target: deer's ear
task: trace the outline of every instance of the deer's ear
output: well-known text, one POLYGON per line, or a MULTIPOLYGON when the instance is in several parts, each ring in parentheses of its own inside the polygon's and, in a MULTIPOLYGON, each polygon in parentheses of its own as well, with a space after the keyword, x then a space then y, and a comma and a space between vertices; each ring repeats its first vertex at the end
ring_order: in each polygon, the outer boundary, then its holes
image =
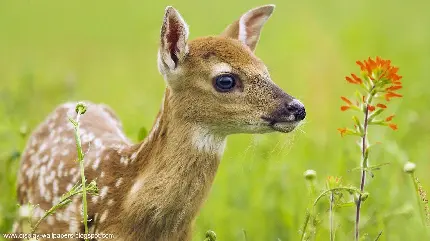
POLYGON ((177 10, 170 6, 168 6, 165 11, 163 23, 161 30, 160 42, 159 55, 159 67, 163 69, 167 67, 170 71, 175 69, 178 65, 184 58, 188 52, 188 47, 187 42, 188 40, 189 30, 187 25, 177 10))
POLYGON ((258 42, 262 28, 273 12, 275 5, 266 5, 264 6, 258 7, 250 10, 246 13, 241 16, 239 20, 236 21, 227 27, 221 35, 222 36, 228 37, 240 40, 246 45, 253 51, 254 51, 258 42))

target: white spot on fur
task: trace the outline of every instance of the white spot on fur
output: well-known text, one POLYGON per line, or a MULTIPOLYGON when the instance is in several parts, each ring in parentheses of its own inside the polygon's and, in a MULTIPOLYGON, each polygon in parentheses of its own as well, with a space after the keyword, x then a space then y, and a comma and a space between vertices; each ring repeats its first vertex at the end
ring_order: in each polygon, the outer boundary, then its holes
POLYGON ((120 163, 126 166, 128 165, 128 161, 129 161, 127 157, 123 156, 120 158, 120 163))
POLYGON ((108 210, 106 209, 103 213, 100 218, 100 223, 104 222, 108 216, 108 210))
POLYGON ((139 179, 135 182, 130 190, 130 195, 135 195, 143 186, 144 182, 143 178, 141 179, 139 179))
POLYGON ((97 168, 98 168, 101 161, 100 157, 99 159, 98 157, 94 162, 92 166, 93 170, 97 170, 97 168))
POLYGON ((109 186, 105 186, 101 189, 100 194, 101 199, 103 199, 107 194, 109 188, 107 187, 109 186))
POLYGON ((62 177, 63 174, 64 162, 62 161, 61 160, 57 168, 58 176, 58 177, 62 177))
POLYGON ((55 179, 53 182, 53 192, 55 195, 58 194, 59 189, 58 180, 59 179, 55 179))
POLYGON ((99 148, 103 145, 102 144, 101 140, 97 138, 97 139, 94 140, 94 144, 96 148, 99 148))
POLYGON ((121 185, 123 178, 120 178, 116 181, 115 186, 115 187, 119 187, 121 185))
POLYGON ((115 200, 111 199, 107 202, 108 207, 109 206, 113 205, 114 201, 115 200))
POLYGON ((37 152, 42 153, 44 150, 45 152, 46 147, 47 149, 47 144, 46 143, 42 143, 39 147, 39 151, 37 152))
POLYGON ((52 216, 48 216, 47 218, 47 222, 49 225, 53 225, 54 223, 54 217, 52 216))
POLYGON ((61 155, 64 156, 65 156, 69 155, 70 151, 67 149, 63 149, 65 150, 61 151, 61 155))
POLYGON ((69 232, 71 233, 75 233, 79 231, 79 227, 78 222, 74 221, 70 221, 69 224, 69 232))
POLYGON ((69 171, 70 176, 71 175, 74 175, 77 171, 77 169, 75 168, 71 168, 69 171))

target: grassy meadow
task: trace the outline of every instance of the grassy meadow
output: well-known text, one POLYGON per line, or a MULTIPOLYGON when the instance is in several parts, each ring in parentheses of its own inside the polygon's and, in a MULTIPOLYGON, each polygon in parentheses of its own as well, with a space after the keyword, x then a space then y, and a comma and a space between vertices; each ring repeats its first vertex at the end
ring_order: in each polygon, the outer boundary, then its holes
MULTIPOLYGON (((19 165, 18 153, 23 149, 27 137, 21 135, 24 129, 33 130, 57 104, 71 100, 88 100, 106 103, 114 109, 122 121, 126 134, 136 141, 140 127, 150 128, 160 106, 165 84, 157 69, 156 60, 160 29, 165 7, 171 5, 178 9, 190 27, 190 38, 217 34, 248 9, 273 2, 278 7, 264 28, 256 53, 267 65, 274 81, 288 93, 300 99, 305 105, 308 113, 305 125, 292 134, 238 135, 228 137, 227 147, 210 194, 194 225, 193 241, 202 241, 207 230, 214 230, 221 241, 245 241, 244 230, 248 241, 300 240, 300 233, 310 199, 307 184, 302 174, 309 168, 317 172, 317 189, 323 189, 328 176, 341 176, 344 184, 358 186, 361 172, 352 170, 360 164, 360 151, 355 143, 358 139, 354 137, 341 138, 336 128, 352 125, 351 113, 340 111, 340 96, 353 97, 355 86, 346 83, 344 77, 352 72, 360 72, 354 61, 376 56, 392 60, 394 65, 399 66, 404 88, 399 91, 405 97, 393 100, 387 112, 397 114, 394 120, 399 128, 396 132, 386 127, 370 127, 369 136, 370 142, 382 142, 371 151, 370 161, 372 165, 390 162, 367 181, 366 188, 370 195, 363 205, 361 224, 362 240, 375 240, 381 230, 380 241, 426 240, 417 206, 412 180, 402 169, 407 160, 417 163, 416 174, 425 189, 430 190, 430 70, 430 2, 423 0, 404 1, 400 0, 360 1, 328 0, 286 1, 282 0, 216 1, 131 1, 47 1, 0 0, 0 233, 10 232, 16 209, 15 182, 19 165)), ((336 240, 354 240, 355 207, 335 209, 336 240)), ((328 197, 317 206, 318 221, 316 240, 329 240, 328 197)))

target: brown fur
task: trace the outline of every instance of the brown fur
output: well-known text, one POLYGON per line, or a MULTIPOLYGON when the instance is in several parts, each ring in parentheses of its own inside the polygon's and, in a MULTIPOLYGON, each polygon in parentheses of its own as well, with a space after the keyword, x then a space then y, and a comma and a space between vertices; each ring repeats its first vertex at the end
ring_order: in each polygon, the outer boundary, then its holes
MULTIPOLYGON (((206 37, 187 42, 188 30, 180 15, 172 8, 167 8, 162 31, 159 58, 160 71, 167 82, 163 105, 148 137, 141 143, 133 144, 124 136, 120 122, 108 107, 90 103, 87 112, 81 117, 82 143, 86 156, 85 172, 88 180, 97 180, 101 195, 88 198, 89 205, 88 210, 90 231, 94 233, 110 233, 115 235, 115 240, 170 241, 186 241, 191 239, 191 226, 211 187, 221 158, 227 135, 237 133, 261 133, 275 131, 288 132, 295 128, 296 122, 283 122, 277 127, 265 120, 275 113, 282 113, 284 119, 293 115, 286 110, 286 106, 294 100, 272 82, 266 67, 252 52, 259 37, 251 36, 244 43, 233 36, 206 37), (237 86, 231 91, 223 94, 214 88, 214 78, 226 71, 237 77, 237 86)), ((59 106, 33 133, 23 155, 19 177, 18 195, 20 204, 28 203, 39 204, 34 217, 39 217, 58 200, 59 196, 79 180, 72 126, 66 117, 75 117, 75 102, 59 106)), ((83 232, 82 217, 80 210, 81 197, 75 197, 70 205, 42 222, 38 232, 68 233, 83 232)), ((251 20, 255 10, 256 18, 266 17, 271 11, 256 9, 247 13, 251 20)), ((250 21, 259 34, 261 26, 255 26, 254 20, 250 21)))

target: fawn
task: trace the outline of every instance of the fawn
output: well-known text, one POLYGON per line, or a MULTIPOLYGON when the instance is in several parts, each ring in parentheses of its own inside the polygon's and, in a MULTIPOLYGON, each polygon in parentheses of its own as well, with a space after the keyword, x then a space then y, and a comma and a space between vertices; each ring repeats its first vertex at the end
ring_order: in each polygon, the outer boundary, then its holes
MULTIPOLYGON (((123 134, 121 123, 112 111, 105 105, 88 103, 88 110, 81 118, 82 145, 86 155, 85 172, 88 180, 98 179, 99 195, 88 197, 89 226, 92 233, 105 233, 114 234, 116 240, 169 241, 186 241, 191 239, 191 226, 209 191, 222 156, 228 135, 238 133, 290 132, 305 118, 306 112, 302 103, 284 92, 272 81, 265 65, 253 53, 259 38, 262 27, 274 10, 274 5, 267 5, 250 10, 229 26, 218 36, 203 37, 188 41, 188 27, 179 13, 172 7, 166 8, 162 26, 158 62, 158 68, 167 84, 161 109, 149 134, 142 143, 134 144, 123 134)), ((70 189, 79 179, 76 149, 72 126, 67 117, 76 118, 75 103, 67 103, 58 107, 34 132, 29 140, 22 158, 18 184, 18 197, 21 204, 30 203, 39 205, 33 215, 38 218, 58 200, 60 195, 70 189)), ((38 233, 83 233, 81 197, 76 197, 72 203, 50 216, 39 226, 38 233)))

